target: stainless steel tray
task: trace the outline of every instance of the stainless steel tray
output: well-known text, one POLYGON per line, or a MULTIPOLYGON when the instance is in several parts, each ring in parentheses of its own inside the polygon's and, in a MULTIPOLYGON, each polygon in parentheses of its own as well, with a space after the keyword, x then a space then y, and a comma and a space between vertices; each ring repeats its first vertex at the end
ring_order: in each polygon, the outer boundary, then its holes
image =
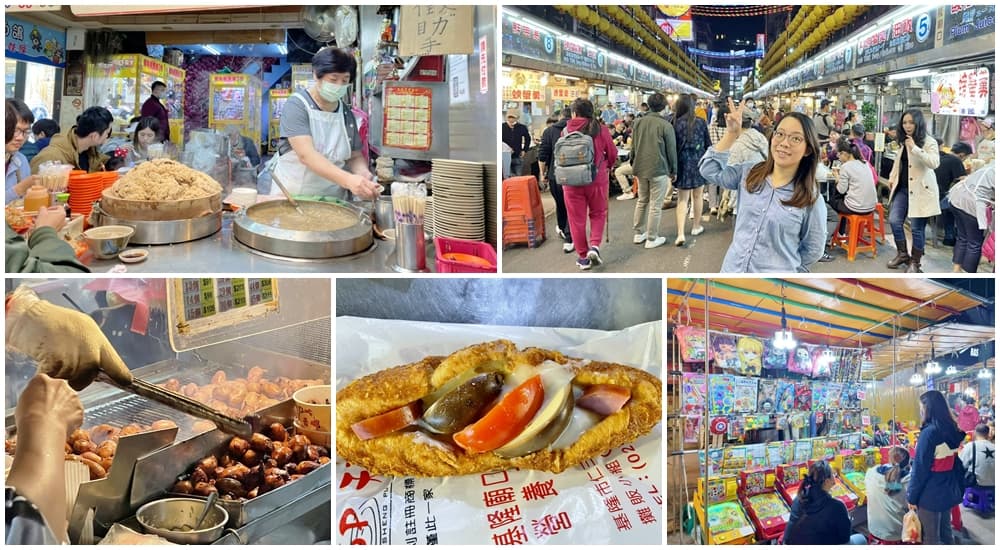
MULTIPOLYGON (((141 458, 136 465, 132 494, 132 505, 137 506, 166 492, 165 497, 178 496, 189 498, 204 498, 194 495, 184 495, 169 493, 169 489, 180 475, 187 473, 201 459, 212 454, 219 456, 225 451, 231 438, 227 436, 219 437, 220 432, 214 430, 180 444, 165 448, 141 458)), ((225 508, 229 514, 228 528, 239 528, 295 501, 300 496, 331 484, 332 461, 293 482, 249 500, 241 501, 218 500, 219 504, 225 508)), ((294 403, 290 399, 263 410, 259 414, 291 426, 294 413, 294 403)))
MULTIPOLYGON (((233 222, 233 234, 238 241, 254 249, 279 256, 294 258, 323 259, 353 255, 369 249, 373 242, 372 226, 370 216, 362 208, 343 201, 332 203, 318 202, 332 208, 342 208, 350 211, 358 216, 358 223, 350 227, 334 231, 299 231, 275 227, 256 222, 249 217, 249 212, 265 203, 237 212, 233 222)), ((303 204, 315 201, 298 201, 303 204)))
POLYGON ((94 226, 115 225, 123 225, 135 228, 135 232, 129 242, 135 244, 144 244, 151 245, 180 243, 197 240, 214 234, 222 228, 222 214, 221 210, 208 215, 190 219, 169 221, 152 221, 132 220, 114 217, 103 211, 100 207, 100 203, 95 203, 91 216, 94 226))

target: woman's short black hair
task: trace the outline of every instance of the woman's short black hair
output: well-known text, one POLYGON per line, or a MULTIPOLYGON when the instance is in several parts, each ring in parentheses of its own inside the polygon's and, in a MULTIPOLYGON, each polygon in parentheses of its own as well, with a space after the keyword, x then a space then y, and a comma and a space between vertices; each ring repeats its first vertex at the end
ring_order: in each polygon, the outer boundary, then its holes
POLYGON ((77 124, 75 132, 78 137, 85 137, 93 132, 97 132, 101 136, 110 127, 114 119, 110 112, 104 107, 95 106, 86 109, 82 114, 77 117, 77 124))
POLYGON ((317 79, 321 79, 328 74, 335 73, 349 73, 351 84, 356 80, 357 70, 357 63, 354 55, 345 50, 332 47, 325 47, 320 50, 313 56, 312 61, 313 71, 317 79))
POLYGON ((972 155, 973 151, 970 145, 966 143, 962 142, 958 142, 953 144, 951 148, 951 152, 956 155, 961 154, 972 155))
POLYGON ((59 124, 52 119, 47 118, 36 121, 32 127, 32 132, 37 135, 44 132, 45 136, 50 138, 61 131, 59 124))

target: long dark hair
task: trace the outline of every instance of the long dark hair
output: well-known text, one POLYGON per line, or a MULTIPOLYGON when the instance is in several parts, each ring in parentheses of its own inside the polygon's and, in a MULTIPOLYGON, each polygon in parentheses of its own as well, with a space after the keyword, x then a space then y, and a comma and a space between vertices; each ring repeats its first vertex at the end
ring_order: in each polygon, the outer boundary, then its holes
MULTIPOLYGON (((820 147, 814 124, 806 115, 796 112, 789 112, 782 117, 782 122, 788 119, 795 119, 801 124, 806 141, 807 150, 796 171, 793 183, 794 187, 793 196, 787 201, 781 201, 782 205, 801 208, 812 205, 819 198, 819 189, 815 175, 819 161, 818 154, 820 147)), ((770 152, 770 147, 774 137, 773 132, 768 145, 768 156, 763 162, 756 165, 749 172, 746 179, 746 187, 749 193, 758 193, 765 184, 765 180, 774 170, 774 159, 770 152)))
POLYGON ((892 464, 891 468, 883 475, 887 485, 885 492, 890 495, 900 491, 894 486, 904 477, 909 473, 910 455, 907 449, 899 446, 891 447, 889 454, 892 464), (889 486, 893 483, 893 487, 889 486))
POLYGON ((911 117, 915 125, 913 137, 914 143, 919 147, 923 147, 927 134, 926 122, 922 113, 919 109, 911 108, 904 111, 899 120, 896 130, 896 140, 900 145, 905 144, 906 134, 903 128, 903 119, 908 113, 911 117))
POLYGON ((156 136, 154 139, 162 138, 160 123, 155 117, 142 117, 137 121, 135 129, 133 133, 133 146, 139 146, 138 137, 139 130, 149 129, 153 131, 156 136))
POLYGON ((675 105, 675 112, 674 125, 676 126, 683 122, 685 126, 686 134, 686 138, 690 139, 695 123, 694 97, 690 94, 681 94, 678 99, 675 105))
POLYGON ((796 498, 800 503, 800 509, 802 513, 797 522, 793 524, 785 543, 790 544, 798 543, 797 535, 806 524, 808 515, 805 511, 810 503, 817 501, 821 498, 824 491, 822 487, 825 481, 833 477, 833 473, 828 463, 824 460, 819 460, 810 466, 807 474, 803 478, 796 498))
POLYGON ((584 133, 590 136, 595 139, 600 133, 601 128, 600 123, 596 120, 594 115, 595 111, 592 102, 588 99, 582 98, 578 98, 571 104, 571 112, 579 118, 583 118, 588 120, 584 133))
POLYGON ((921 427, 922 429, 928 425, 934 425, 941 433, 943 437, 947 438, 949 434, 961 432, 942 393, 936 390, 931 390, 922 394, 918 399, 923 406, 922 423, 921 427))

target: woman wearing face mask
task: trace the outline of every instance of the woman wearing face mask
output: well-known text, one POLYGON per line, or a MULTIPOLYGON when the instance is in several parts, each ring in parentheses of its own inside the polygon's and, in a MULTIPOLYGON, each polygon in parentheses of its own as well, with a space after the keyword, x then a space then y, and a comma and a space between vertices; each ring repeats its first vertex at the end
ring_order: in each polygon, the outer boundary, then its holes
POLYGON ((782 118, 769 141, 769 157, 763 162, 728 166, 729 150, 739 137, 745 103, 737 109, 729 99, 729 112, 726 116, 727 131, 722 139, 705 153, 699 164, 699 170, 709 183, 715 183, 726 189, 738 190, 740 214, 737 218, 733 239, 722 265, 721 272, 804 272, 823 255, 826 236, 826 204, 821 200, 815 176, 820 148, 812 121, 800 113, 789 113, 782 118))
MULTIPOLYGON (((326 47, 315 54, 312 61, 315 84, 307 90, 294 93, 285 104, 280 119, 281 140, 274 173, 292 194, 331 196, 349 200, 352 195, 364 199, 377 198, 379 186, 374 182, 362 152, 363 145, 356 120, 348 103, 344 100, 357 73, 357 65, 354 56, 340 48, 326 47)), ((274 184, 271 194, 280 194, 280 190, 274 184)))
POLYGON ((887 263, 887 267, 894 269, 906 265, 906 273, 922 273, 920 266, 925 244, 925 229, 928 219, 941 213, 935 171, 941 162, 937 142, 928 134, 923 115, 919 109, 908 109, 902 115, 896 134, 896 140, 901 145, 889 177, 891 191, 889 212, 888 216, 898 255, 887 263), (913 243, 909 254, 903 226, 909 217, 913 243))

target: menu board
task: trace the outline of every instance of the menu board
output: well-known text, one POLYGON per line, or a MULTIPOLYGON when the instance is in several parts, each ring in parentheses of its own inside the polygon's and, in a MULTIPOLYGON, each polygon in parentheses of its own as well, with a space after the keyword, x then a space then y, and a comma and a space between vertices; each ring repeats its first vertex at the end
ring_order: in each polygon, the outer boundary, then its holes
POLYGON ((857 44, 856 67, 880 62, 892 58, 921 51, 932 49, 934 45, 935 24, 936 18, 933 10, 893 21, 861 37, 857 44))
POLYGON ((504 13, 502 21, 502 50, 504 54, 514 54, 546 61, 556 62, 556 38, 551 34, 535 27, 515 20, 504 13))
POLYGON ((962 115, 978 117, 986 116, 989 111, 990 79, 989 70, 983 67, 973 69, 936 74, 932 76, 931 95, 931 113, 942 115, 962 115))
POLYGON ((564 65, 589 71, 604 73, 606 60, 605 55, 596 48, 575 42, 566 40, 560 41, 561 48, 560 51, 559 62, 564 65))
POLYGON ((535 71, 527 70, 511 69, 508 74, 505 69, 505 82, 511 83, 502 87, 502 99, 505 101, 543 101, 545 97, 544 91, 545 87, 542 83, 541 79, 542 73, 535 71))
POLYGON ((384 93, 383 130, 383 146, 426 151, 431 148, 432 138, 432 89, 414 86, 386 85, 384 93))
POLYGON ((991 3, 983 5, 945 5, 944 32, 944 44, 948 44, 994 33, 996 24, 995 15, 996 6, 991 3))
POLYGON ((275 280, 267 278, 253 278, 249 279, 237 278, 185 278, 180 281, 180 292, 183 302, 183 321, 188 322, 199 319, 205 319, 248 307, 272 303, 275 299, 275 280))

